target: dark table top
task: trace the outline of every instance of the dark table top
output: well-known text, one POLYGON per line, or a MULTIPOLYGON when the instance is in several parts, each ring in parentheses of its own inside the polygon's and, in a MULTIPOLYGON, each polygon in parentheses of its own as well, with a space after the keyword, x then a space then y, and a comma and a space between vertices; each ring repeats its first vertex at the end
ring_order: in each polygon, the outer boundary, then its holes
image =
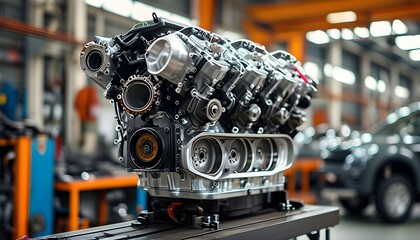
POLYGON ((233 219, 222 219, 219 230, 200 229, 164 223, 154 223, 144 226, 132 226, 130 222, 125 222, 97 227, 75 231, 55 234, 38 238, 39 239, 142 239, 238 239, 242 240, 247 239, 288 239, 303 235, 315 231, 335 226, 339 223, 339 209, 336 207, 311 205, 305 205, 302 209, 291 211, 269 211, 233 219))

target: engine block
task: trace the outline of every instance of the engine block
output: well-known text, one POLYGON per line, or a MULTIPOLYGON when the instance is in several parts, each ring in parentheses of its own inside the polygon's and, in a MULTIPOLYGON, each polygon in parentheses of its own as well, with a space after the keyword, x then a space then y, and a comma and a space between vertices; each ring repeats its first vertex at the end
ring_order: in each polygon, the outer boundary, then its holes
POLYGON ((264 47, 249 40, 234 41, 195 26, 184 26, 157 17, 154 13, 153 20, 140 23, 126 33, 109 38, 99 37, 85 45, 80 56, 81 67, 88 77, 104 89, 104 94, 114 105, 116 115, 118 138, 114 142, 119 145, 119 160, 128 170, 137 172, 139 177, 139 187, 148 191, 152 196, 161 197, 195 199, 220 199, 279 191, 284 189, 283 171, 290 167, 296 155, 296 148, 291 137, 297 132, 296 128, 305 121, 304 109, 308 107, 316 89, 317 80, 304 73, 298 61, 286 51, 267 52, 264 47))

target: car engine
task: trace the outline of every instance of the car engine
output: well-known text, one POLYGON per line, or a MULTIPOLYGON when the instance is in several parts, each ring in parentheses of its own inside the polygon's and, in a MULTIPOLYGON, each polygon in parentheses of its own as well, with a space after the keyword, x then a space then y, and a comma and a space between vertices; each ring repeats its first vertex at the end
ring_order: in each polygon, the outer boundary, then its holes
POLYGON ((139 186, 154 197, 184 199, 213 200, 261 194, 285 190, 283 172, 290 167, 297 153, 292 137, 297 133, 296 128, 306 120, 304 109, 310 105, 311 97, 315 96, 317 80, 306 74, 295 57, 285 51, 268 52, 264 47, 249 40, 234 41, 195 26, 184 26, 153 15, 153 20, 139 23, 126 33, 109 38, 99 37, 85 45, 80 55, 81 68, 90 79, 103 88, 105 97, 110 99, 115 109, 116 130, 119 136, 114 142, 119 145, 119 161, 130 171, 138 172, 139 186))

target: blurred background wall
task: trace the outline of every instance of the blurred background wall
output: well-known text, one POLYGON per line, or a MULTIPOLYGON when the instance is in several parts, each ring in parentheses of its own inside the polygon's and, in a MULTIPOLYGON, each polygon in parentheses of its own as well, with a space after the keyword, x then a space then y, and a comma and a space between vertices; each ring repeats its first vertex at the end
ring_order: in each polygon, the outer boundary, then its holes
MULTIPOLYGON (((356 130, 365 130, 384 117, 391 109, 419 99, 419 63, 410 59, 408 51, 401 50, 396 44, 398 37, 418 32, 419 26, 417 20, 405 15, 387 16, 377 21, 365 21, 359 13, 353 25, 327 25, 322 22, 314 23, 313 19, 327 10, 313 9, 309 12, 298 14, 284 14, 284 8, 309 5, 308 1, 258 1, 246 0, 224 1, 196 1, 184 0, 175 2, 166 0, 152 1, 139 1, 125 0, 121 1, 79 0, 72 1, 54 0, 0 0, 0 77, 2 85, 9 84, 17 93, 11 117, 31 122, 41 129, 51 134, 69 148, 79 147, 83 142, 82 130, 86 130, 75 108, 75 97, 80 90, 89 84, 79 66, 79 53, 84 43, 96 36, 111 36, 125 32, 139 21, 150 19, 152 11, 163 17, 187 24, 197 24, 234 39, 245 37, 266 45, 268 50, 286 48, 304 62, 304 68, 320 80, 319 93, 308 115, 308 122, 303 128, 325 124, 336 129, 345 124, 356 130)), ((91 128, 98 132, 98 136, 110 142, 114 136, 114 129, 107 121, 113 113, 111 107, 101 95, 101 91, 97 88, 98 102, 92 102, 97 121, 91 128)), ((378 1, 375 6, 387 7, 392 2, 396 6, 403 7, 402 1, 387 1, 382 6, 378 1)), ((359 9, 374 12, 374 4, 359 9)), ((332 2, 329 6, 331 11, 337 7, 332 2)))
MULTIPOLYGON (((247 38, 266 46, 267 50, 285 49, 302 61, 304 69, 319 80, 319 91, 307 113, 307 123, 300 128, 313 135, 317 131, 324 131, 328 128, 339 129, 346 125, 342 133, 351 134, 349 129, 363 131, 368 129, 384 118, 389 111, 420 99, 420 23, 420 2, 412 0, 252 0, 153 0, 0 0, 0 111, 12 120, 23 121, 45 133, 53 139, 55 151, 51 162, 61 160, 63 147, 70 152, 93 154, 102 153, 98 158, 116 161, 117 151, 112 148, 115 135, 114 109, 102 95, 102 90, 88 81, 79 64, 80 52, 84 44, 99 36, 109 37, 127 32, 137 22, 151 19, 154 11, 158 16, 189 25, 197 25, 232 39, 247 38)), ((84 163, 76 168, 86 175, 85 169, 98 170, 98 165, 91 166, 83 165, 93 159, 76 156, 77 161, 84 163)), ((92 205, 81 203, 90 211, 92 205)), ((60 172, 58 163, 54 171, 60 172)), ((21 156, 22 152, 16 151, 16 155, 21 156)), ((6 148, 0 148, 2 155, 6 148)), ((66 179, 57 178, 60 182, 66 179)))

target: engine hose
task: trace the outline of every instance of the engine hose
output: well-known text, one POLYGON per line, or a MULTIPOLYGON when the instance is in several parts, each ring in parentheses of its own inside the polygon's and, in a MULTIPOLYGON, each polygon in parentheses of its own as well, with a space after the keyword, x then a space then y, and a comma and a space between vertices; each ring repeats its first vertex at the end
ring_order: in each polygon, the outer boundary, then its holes
POLYGON ((181 223, 177 218, 175 214, 175 209, 183 205, 183 203, 179 202, 171 202, 168 207, 167 210, 168 216, 175 222, 181 224, 181 223))

